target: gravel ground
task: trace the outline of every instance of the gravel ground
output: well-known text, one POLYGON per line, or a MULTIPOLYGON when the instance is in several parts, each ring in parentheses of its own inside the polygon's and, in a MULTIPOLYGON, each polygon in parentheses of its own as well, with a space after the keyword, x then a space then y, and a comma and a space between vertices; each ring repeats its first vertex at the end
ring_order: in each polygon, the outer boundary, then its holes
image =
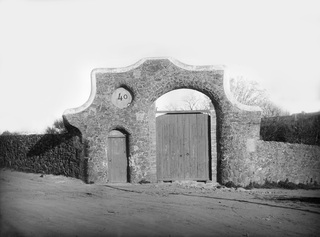
POLYGON ((320 190, 255 189, 251 190, 228 188, 215 183, 182 182, 147 184, 108 184, 102 185, 86 184, 79 180, 62 176, 46 175, 19 172, 1 169, 0 174, 0 218, 1 236, 167 236, 320 236, 320 190))

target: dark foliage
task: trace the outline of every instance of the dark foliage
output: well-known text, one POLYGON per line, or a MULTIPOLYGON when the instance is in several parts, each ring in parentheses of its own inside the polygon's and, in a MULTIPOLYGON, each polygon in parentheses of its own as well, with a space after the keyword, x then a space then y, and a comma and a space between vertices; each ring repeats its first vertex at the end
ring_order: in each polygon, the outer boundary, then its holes
POLYGON ((267 141, 273 141, 305 144, 312 145, 316 145, 320 146, 320 112, 316 113, 305 113, 297 114, 289 116, 284 116, 265 118, 261 119, 261 127, 260 131, 261 139, 267 141))
POLYGON ((3 132, 0 136, 4 136, 13 135, 19 135, 19 133, 17 132, 11 132, 7 130, 3 132))
POLYGON ((5 167, 20 171, 38 173, 48 174, 63 175, 78 178, 85 180, 86 178, 86 163, 84 147, 81 141, 80 137, 68 133, 64 134, 56 134, 34 135, 20 135, 0 136, 0 167, 5 167))

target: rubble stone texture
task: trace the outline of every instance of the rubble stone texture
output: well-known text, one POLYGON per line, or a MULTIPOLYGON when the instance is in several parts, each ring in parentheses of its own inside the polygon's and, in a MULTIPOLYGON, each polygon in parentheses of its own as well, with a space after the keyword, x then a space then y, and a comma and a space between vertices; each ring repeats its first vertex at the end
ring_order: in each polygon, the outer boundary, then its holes
POLYGON ((161 96, 170 91, 184 88, 193 89, 203 93, 211 99, 215 109, 217 129, 216 133, 217 149, 217 158, 211 162, 216 164, 216 170, 212 171, 213 176, 217 175, 217 181, 224 184, 230 181, 237 185, 247 186, 253 180, 262 181, 257 178, 253 169, 259 169, 259 165, 263 165, 264 152, 268 152, 272 145, 262 146, 263 141, 259 141, 261 114, 260 108, 243 105, 234 100, 229 90, 229 84, 225 68, 221 66, 189 66, 170 58, 152 58, 144 59, 129 67, 113 69, 95 69, 92 73, 92 85, 91 94, 88 100, 83 106, 65 111, 64 120, 67 127, 71 128, 75 127, 81 132, 83 140, 88 144, 86 155, 88 159, 88 182, 103 183, 108 182, 108 174, 107 139, 110 132, 116 129, 126 133, 128 138, 128 148, 129 182, 147 181, 156 182, 156 151, 154 102, 161 96), (111 97, 114 91, 121 86, 132 93, 132 103, 126 108, 120 109, 112 104, 111 97))

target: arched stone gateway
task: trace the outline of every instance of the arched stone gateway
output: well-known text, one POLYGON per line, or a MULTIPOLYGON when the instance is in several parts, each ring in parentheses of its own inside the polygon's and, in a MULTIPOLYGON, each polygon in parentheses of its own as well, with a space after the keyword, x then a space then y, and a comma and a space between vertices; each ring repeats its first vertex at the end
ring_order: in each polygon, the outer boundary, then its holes
POLYGON ((146 58, 129 67, 113 69, 94 69, 91 76, 92 82, 91 94, 87 102, 79 108, 65 110, 63 117, 67 127, 77 127, 88 144, 88 182, 96 182, 101 183, 108 182, 108 134, 113 130, 125 131, 127 135, 127 154, 129 162, 129 180, 134 183, 143 180, 153 182, 157 181, 156 168, 156 150, 154 102, 162 95, 172 90, 184 88, 192 89, 202 92, 210 98, 215 108, 217 119, 217 174, 218 182, 223 183, 230 181, 239 185, 245 185, 249 183, 250 164, 256 150, 256 142, 259 138, 261 114, 260 108, 242 105, 235 101, 229 91, 229 81, 227 77, 225 68, 221 66, 189 66, 170 58, 146 58))

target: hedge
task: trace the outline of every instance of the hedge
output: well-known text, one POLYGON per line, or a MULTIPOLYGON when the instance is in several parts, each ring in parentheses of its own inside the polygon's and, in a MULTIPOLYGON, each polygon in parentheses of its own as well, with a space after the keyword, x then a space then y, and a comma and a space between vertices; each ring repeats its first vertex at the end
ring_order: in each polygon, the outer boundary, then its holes
POLYGON ((84 154, 84 147, 81 141, 80 137, 74 135, 68 134, 55 134, 33 135, 14 135, 0 136, 0 167, 6 167, 14 170, 27 172, 47 174, 62 175, 78 178, 86 181, 86 160, 84 154))
POLYGON ((320 112, 315 113, 304 113, 296 114, 289 116, 284 116, 265 118, 261 119, 261 124, 260 135, 262 140, 269 141, 274 141, 292 143, 297 143, 311 145, 316 145, 320 146, 320 112))

